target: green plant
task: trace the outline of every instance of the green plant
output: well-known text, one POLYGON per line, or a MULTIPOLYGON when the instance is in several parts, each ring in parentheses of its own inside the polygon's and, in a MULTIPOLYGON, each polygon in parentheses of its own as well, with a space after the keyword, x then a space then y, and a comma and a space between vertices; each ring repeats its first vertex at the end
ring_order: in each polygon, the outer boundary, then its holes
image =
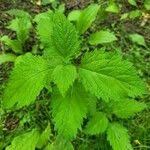
MULTIPOLYGON (((132 146, 130 143, 130 137, 127 130, 116 118, 126 119, 132 116, 146 108, 145 104, 134 100, 138 96, 142 96, 146 91, 145 85, 140 79, 131 63, 123 59, 119 54, 111 52, 107 52, 102 49, 94 49, 90 46, 86 51, 82 51, 82 45, 84 40, 83 35, 91 25, 95 19, 99 9, 98 5, 94 4, 81 11, 78 11, 78 17, 70 17, 74 24, 69 21, 62 13, 49 11, 36 16, 35 21, 37 24, 37 33, 40 39, 43 50, 43 55, 41 56, 35 55, 28 53, 21 57, 16 64, 12 72, 5 90, 4 93, 2 105, 4 109, 19 109, 34 103, 41 90, 49 85, 52 87, 51 94, 50 104, 56 135, 56 141, 50 140, 50 134, 52 134, 49 123, 47 128, 40 134, 37 128, 24 134, 15 137, 10 146, 7 147, 6 150, 18 150, 23 149, 34 150, 35 148, 56 149, 72 150, 73 148, 71 142, 77 135, 79 130, 88 135, 107 134, 107 139, 114 150, 133 150, 132 146)), ((92 34, 88 39, 88 44, 92 45, 93 47, 98 44, 103 45, 117 40, 117 39, 114 33, 107 30, 102 30, 92 34)))
MULTIPOLYGON (((6 45, 15 53, 18 54, 23 54, 25 52, 23 47, 26 41, 29 37, 29 33, 31 28, 32 28, 31 17, 27 12, 21 10, 15 9, 13 9, 6 12, 6 13, 12 16, 15 16, 15 19, 11 20, 9 24, 10 24, 7 28, 15 32, 16 34, 16 39, 12 39, 8 36, 5 35, 0 38, 0 41, 6 45)), ((8 53, 5 53, 0 56, 2 61, 0 62, 14 61, 16 56, 12 54, 8 53), (5 59, 6 58, 8 59, 5 59)))

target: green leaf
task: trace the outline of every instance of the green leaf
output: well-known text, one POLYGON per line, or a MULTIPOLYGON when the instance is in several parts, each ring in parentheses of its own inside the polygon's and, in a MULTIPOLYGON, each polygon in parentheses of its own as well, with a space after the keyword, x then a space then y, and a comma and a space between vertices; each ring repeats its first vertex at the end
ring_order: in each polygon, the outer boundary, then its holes
POLYGON ((42 0, 42 5, 46 5, 54 2, 57 0, 42 0))
POLYGON ((129 18, 134 19, 141 16, 142 15, 141 11, 137 9, 137 10, 130 11, 129 14, 129 18))
POLYGON ((132 42, 142 46, 146 47, 146 45, 144 37, 142 35, 135 33, 134 34, 130 34, 129 37, 130 38, 132 42))
POLYGON ((110 143, 113 149, 114 150, 133 150, 133 149, 130 143, 130 137, 129 137, 127 129, 121 125, 117 123, 112 123, 111 125, 110 123, 107 131, 107 139, 110 143))
POLYGON ((30 14, 27 12, 22 10, 16 9, 13 9, 6 11, 6 13, 12 16, 23 18, 25 17, 30 18, 31 18, 30 14))
POLYGON ((35 150, 36 144, 38 140, 39 134, 37 130, 35 129, 32 130, 32 131, 25 133, 14 138, 12 142, 11 141, 11 145, 6 148, 6 150, 35 150))
POLYGON ((49 144, 43 149, 46 150, 55 150, 53 144, 49 144))
POLYGON ((75 84, 68 92, 66 96, 67 97, 62 97, 58 92, 57 94, 55 90, 54 93, 56 94, 52 96, 52 112, 55 123, 55 126, 58 131, 58 134, 67 139, 71 139, 75 137, 78 129, 81 129, 81 127, 83 120, 86 116, 87 110, 87 104, 89 100, 92 100, 88 93, 85 92, 83 87, 77 84, 77 85, 75 84))
POLYGON ((128 18, 129 14, 130 13, 124 13, 123 15, 122 13, 120 20, 123 20, 128 18))
POLYGON ((72 65, 58 65, 54 70, 52 76, 54 82, 54 84, 55 82, 58 87, 62 96, 66 96, 65 95, 70 86, 72 86, 77 76, 76 67, 72 65))
POLYGON ((84 131, 85 131, 85 133, 92 135, 103 133, 106 129, 108 125, 108 120, 105 113, 101 112, 97 112, 89 121, 84 131))
POLYGON ((78 21, 80 17, 81 13, 81 10, 74 10, 70 12, 68 16, 68 20, 71 21, 78 21))
POLYGON ((51 130, 50 125, 49 123, 48 125, 45 130, 44 130, 40 136, 38 141, 36 147, 40 149, 42 148, 47 144, 51 134, 51 130))
POLYGON ((46 77, 48 68, 47 69, 47 65, 41 56, 34 56, 30 54, 27 54, 23 56, 16 65, 12 72, 7 86, 5 90, 3 100, 3 104, 5 108, 10 108, 14 106, 16 103, 16 107, 19 108, 23 107, 24 106, 29 105, 34 102, 36 98, 45 85, 45 83, 47 79, 46 77))
POLYGON ((96 4, 92 4, 86 8, 82 11, 80 16, 77 22, 77 28, 80 34, 83 34, 92 24, 95 20, 100 7, 100 6, 96 4))
POLYGON ((144 3, 145 8, 148 10, 150 10, 150 1, 149 0, 145 0, 144 3))
POLYGON ((126 99, 113 103, 112 109, 112 113, 116 115, 117 117, 122 118, 128 118, 134 115, 134 114, 139 112, 146 108, 146 104, 144 103, 138 102, 135 100, 126 99))
POLYGON ((24 44, 27 39, 28 39, 30 30, 32 27, 32 25, 30 19, 27 17, 20 17, 22 18, 17 18, 11 21, 9 26, 7 28, 12 30, 16 32, 17 33, 17 37, 19 41, 23 44, 24 44))
POLYGON ((62 137, 57 137, 55 143, 54 141, 54 145, 53 150, 74 150, 74 148, 71 142, 67 140, 62 137))
POLYGON ((115 34, 107 30, 102 30, 100 31, 95 33, 91 35, 89 39, 89 43, 92 45, 101 44, 110 43, 117 40, 116 36, 114 35, 115 34))
POLYGON ((137 6, 136 0, 128 0, 129 4, 134 5, 132 6, 137 6))
POLYGON ((120 9, 118 5, 115 3, 113 2, 112 1, 106 9, 107 12, 118 13, 119 13, 120 9))
POLYGON ((6 53, 8 54, 0 54, 0 66, 2 63, 9 62, 14 62, 16 60, 16 56, 10 53, 6 53))
POLYGON ((55 13, 53 17, 53 26, 52 35, 50 41, 50 53, 52 54, 54 53, 66 59, 67 59, 74 55, 78 54, 79 50, 80 41, 79 43, 79 37, 75 28, 72 23, 70 23, 64 15, 60 13, 55 13))
POLYGON ((2 37, 1 37, 0 41, 1 41, 10 48, 16 53, 22 54, 21 53, 23 52, 21 43, 17 40, 11 40, 8 36, 4 36, 2 37))
POLYGON ((79 74, 80 80, 85 88, 85 89, 99 98, 103 98, 103 100, 108 101, 111 99, 118 100, 118 98, 123 97, 128 95, 129 96, 133 97, 144 94, 145 92, 145 87, 144 83, 140 80, 134 68, 131 63, 127 61, 122 59, 119 54, 112 54, 107 52, 99 51, 96 51, 92 52, 86 53, 82 60, 79 70, 79 74))
POLYGON ((35 16, 34 20, 37 24, 36 30, 38 35, 39 35, 40 40, 44 46, 47 46, 49 44, 52 31, 52 11, 46 11, 48 12, 41 13, 35 16))

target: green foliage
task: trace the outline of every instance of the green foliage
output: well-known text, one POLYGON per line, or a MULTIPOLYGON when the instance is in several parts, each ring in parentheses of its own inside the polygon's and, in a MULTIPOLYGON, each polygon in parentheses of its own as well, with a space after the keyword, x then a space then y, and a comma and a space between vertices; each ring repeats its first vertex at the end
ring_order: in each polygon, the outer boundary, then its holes
POLYGON ((139 45, 146 47, 146 45, 144 37, 142 35, 135 33, 131 34, 130 33, 129 37, 131 40, 133 42, 139 45))
POLYGON ((14 138, 10 146, 7 147, 6 150, 35 150, 36 144, 38 140, 39 134, 37 130, 35 129, 32 130, 32 131, 22 134, 14 138))
POLYGON ((38 140, 36 147, 40 149, 47 145, 49 139, 51 134, 51 130, 50 125, 49 123, 48 125, 44 131, 43 131, 38 140))
POLYGON ((10 53, 11 54, 1 54, 0 57, 0 64, 7 62, 11 62, 15 61, 16 57, 16 56, 10 53))
POLYGON ((117 117, 122 118, 128 118, 132 116, 136 113, 141 111, 146 108, 146 105, 143 103, 138 102, 134 100, 126 99, 122 100, 121 100, 118 102, 113 103, 112 110, 113 108, 113 112, 117 117))
POLYGON ((81 11, 79 17, 77 17, 77 21, 76 23, 77 29, 81 35, 82 34, 91 26, 91 25, 96 18, 97 14, 99 10, 100 6, 96 4, 93 4, 81 11))
POLYGON ((129 3, 134 6, 137 6, 136 0, 128 0, 129 3))
POLYGON ((74 26, 70 23, 64 15, 59 13, 57 13, 53 15, 53 29, 51 35, 50 47, 51 52, 49 53, 55 53, 60 56, 67 59, 69 57, 73 55, 74 55, 79 52, 79 45, 80 43, 78 39, 78 35, 76 30, 74 26))
POLYGON ((37 24, 36 31, 37 29, 37 33, 40 39, 40 40, 44 46, 48 45, 49 44, 49 40, 51 36, 52 24, 52 19, 51 15, 52 17, 51 11, 46 11, 48 12, 41 13, 36 16, 35 16, 34 20, 37 24))
POLYGON ((32 26, 29 18, 28 17, 25 17, 21 18, 17 18, 11 21, 9 26, 6 28, 13 30, 11 31, 15 31, 16 32, 18 41, 22 44, 24 44, 27 39, 29 35, 29 32, 32 26))
POLYGON ((143 83, 136 74, 136 72, 132 64, 127 61, 123 60, 120 56, 116 54, 112 54, 98 50, 93 52, 88 53, 83 57, 79 71, 79 76, 80 74, 82 84, 84 85, 85 89, 93 94, 99 98, 101 97, 105 101, 109 101, 110 99, 117 100, 125 95, 133 97, 139 95, 143 95, 141 94, 145 91, 145 87, 143 83))
POLYGON ((31 18, 31 17, 29 13, 19 9, 12 9, 5 12, 11 16, 13 16, 21 18, 31 18))
POLYGON ((145 8, 148 10, 150 10, 150 1, 149 0, 145 0, 144 3, 145 8))
POLYGON ((133 150, 133 149, 130 143, 130 139, 126 128, 121 125, 117 123, 112 123, 111 125, 110 123, 107 131, 107 139, 110 143, 114 150, 133 150))
POLYGON ((85 129, 85 133, 92 135, 97 134, 99 134, 105 132, 106 129, 108 125, 108 120, 106 116, 107 115, 102 112, 96 112, 94 115, 89 121, 85 129))
POLYGON ((47 65, 41 56, 34 56, 31 54, 25 54, 21 59, 16 65, 13 70, 7 86, 5 90, 3 100, 3 104, 5 108, 10 108, 14 106, 15 105, 15 103, 17 108, 21 108, 23 106, 28 105, 34 102, 35 99, 39 94, 42 89, 45 85, 46 81, 47 69, 48 71, 47 65), (17 92, 16 90, 17 88, 17 92))
POLYGON ((67 91, 69 88, 73 83, 77 76, 76 67, 72 65, 58 65, 54 70, 52 76, 54 82, 54 84, 55 82, 58 87, 62 95, 64 96, 67 91))
POLYGON ((89 39, 89 43, 92 45, 101 44, 110 43, 117 40, 116 35, 115 37, 114 33, 111 32, 106 30, 102 30, 100 31, 95 33, 91 35, 89 39))
POLYGON ((3 38, 2 36, 0 40, 6 45, 12 49, 15 53, 20 53, 18 54, 22 53, 22 47, 21 43, 17 40, 12 40, 7 36, 3 36, 3 38))
POLYGON ((71 21, 78 21, 82 12, 80 11, 82 10, 74 10, 70 12, 68 16, 68 20, 71 21))
POLYGON ((120 9, 118 5, 114 2, 110 2, 110 3, 106 9, 107 12, 115 13, 119 13, 120 9))
POLYGON ((52 105, 53 115, 57 130, 58 129, 59 134, 68 139, 74 138, 76 136, 78 128, 79 129, 81 129, 81 125, 83 120, 86 116, 87 110, 87 106, 89 99, 92 100, 89 96, 80 85, 76 84, 67 92, 69 93, 65 96, 67 97, 62 97, 58 92, 58 94, 53 96, 52 105))
MULTIPOLYGON (((24 53, 24 49, 23 48, 26 41, 29 37, 29 33, 32 27, 31 18, 31 16, 26 12, 22 10, 15 9, 11 9, 13 10, 6 11, 6 13, 12 16, 15 16, 15 19, 14 19, 9 22, 9 26, 7 26, 7 28, 13 31, 15 31, 16 35, 16 38, 15 39, 11 39, 10 37, 5 35, 0 38, 0 41, 4 44, 8 46, 11 50, 17 54, 22 54, 24 53)), ((14 61, 14 59, 9 59, 9 61, 14 61)), ((8 55, 10 54, 5 54, 8 55)))
MULTIPOLYGON (((51 120, 51 114, 54 125, 54 132, 51 131, 50 125, 43 131, 41 135, 35 130, 19 136, 13 139, 11 146, 8 147, 8 150, 15 149, 16 143, 20 143, 17 146, 22 145, 24 149, 35 149, 35 147, 40 149, 73 150, 72 140, 77 137, 78 131, 91 135, 95 135, 107 132, 107 138, 114 150, 131 150, 133 149, 130 143, 130 139, 128 134, 126 128, 119 124, 114 122, 113 114, 114 114, 119 118, 126 118, 130 117, 146 108, 145 104, 133 100, 138 96, 142 96, 146 90, 145 85, 138 76, 136 70, 129 61, 123 59, 121 55, 117 53, 107 52, 101 49, 94 49, 97 44, 111 43, 117 39, 114 33, 107 30, 103 30, 90 34, 88 39, 91 46, 83 52, 84 39, 81 35, 88 30, 96 18, 99 10, 100 6, 96 4, 92 4, 83 10, 78 10, 70 13, 68 17, 57 11, 49 11, 39 14, 33 19, 36 24, 36 30, 41 46, 42 51, 40 51, 41 56, 28 53, 17 58, 6 87, 4 91, 2 105, 4 109, 19 109, 25 106, 28 106, 34 103, 42 90, 50 89, 47 93, 52 97, 47 102, 40 100, 36 102, 36 111, 38 112, 42 105, 40 104, 48 105, 48 109, 44 107, 47 115, 51 120), (50 139, 52 133, 54 137, 50 139), (72 20, 75 24, 71 23, 72 20)), ((17 40, 22 44, 27 40, 31 23, 27 21, 29 17, 18 17, 11 22, 10 28, 17 33, 17 40)), ((114 3, 106 9, 110 11, 117 13, 119 8, 114 3)), ((134 36, 133 38, 135 43, 139 44, 134 36)), ((46 121, 49 122, 48 118, 46 121)))

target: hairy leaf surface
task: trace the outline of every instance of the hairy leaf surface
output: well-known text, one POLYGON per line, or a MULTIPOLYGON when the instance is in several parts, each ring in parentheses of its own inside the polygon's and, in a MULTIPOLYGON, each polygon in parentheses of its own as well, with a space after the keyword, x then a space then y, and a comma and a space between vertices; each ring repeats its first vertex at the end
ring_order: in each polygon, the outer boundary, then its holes
POLYGON ((111 125, 110 123, 107 131, 107 139, 110 143, 113 149, 114 150, 133 150, 133 149, 130 143, 130 140, 127 129, 121 125, 117 123, 112 123, 111 125))
POLYGON ((90 92, 99 98, 103 98, 106 102, 110 99, 118 100, 118 98, 125 96, 129 96, 133 97, 138 95, 142 95, 145 91, 145 87, 144 83, 140 80, 132 64, 127 61, 123 60, 122 59, 119 55, 115 54, 110 54, 106 52, 99 51, 96 51, 85 54, 85 55, 82 60, 81 65, 79 69, 79 74, 81 79, 80 79, 86 90, 90 92))
POLYGON ((68 92, 66 96, 67 97, 63 97, 59 94, 55 94, 52 98, 52 111, 55 123, 55 125, 58 131, 58 135, 59 134, 68 139, 74 138, 77 133, 77 130, 81 128, 81 125, 83 121, 84 120, 82 119, 86 117, 87 109, 87 104, 90 98, 92 100, 91 98, 84 90, 80 85, 74 85, 68 92))
POLYGON ((62 95, 64 96, 67 91, 71 85, 72 85, 75 80, 77 76, 76 67, 72 65, 58 65, 54 70, 52 76, 54 82, 55 82, 59 89, 62 95))
POLYGON ((114 102, 112 107, 113 111, 113 112, 117 117, 122 118, 128 118, 134 115, 134 114, 139 112, 146 108, 146 104, 141 102, 137 102, 136 100, 125 99, 117 102, 114 102))
POLYGON ((79 51, 79 45, 80 43, 78 39, 79 38, 77 32, 75 28, 67 19, 64 15, 60 13, 56 13, 53 18, 53 31, 51 39, 51 49, 55 52, 56 52, 61 56, 64 58, 69 57, 78 53, 79 51))
POLYGON ((37 130, 35 129, 32 130, 32 131, 25 133, 14 138, 10 146, 7 147, 6 150, 35 150, 36 144, 38 140, 39 136, 39 134, 37 130))
POLYGON ((66 60, 67 59, 74 55, 78 54, 79 50, 80 50, 79 47, 80 43, 78 38, 79 38, 78 34, 75 28, 72 23, 69 22, 66 17, 62 14, 57 12, 58 13, 53 14, 52 12, 51 17, 50 16, 48 20, 47 14, 43 15, 47 17, 41 17, 44 19, 42 19, 43 21, 38 21, 38 26, 37 26, 39 34, 43 43, 47 43, 46 48, 44 52, 45 53, 50 56, 57 56, 61 57, 66 60), (45 26, 47 26, 47 28, 42 28, 43 24, 44 21, 45 26))
POLYGON ((3 103, 5 108, 10 108, 14 106, 16 103, 16 107, 19 108, 30 104, 33 103, 33 102, 39 94, 42 89, 45 85, 47 72, 47 65, 41 56, 34 56, 30 54, 26 54, 18 62, 13 70, 4 93, 3 103))
POLYGON ((85 133, 92 135, 103 133, 106 129, 108 125, 108 120, 105 113, 101 112, 96 112, 96 113, 89 121, 85 129, 85 133))

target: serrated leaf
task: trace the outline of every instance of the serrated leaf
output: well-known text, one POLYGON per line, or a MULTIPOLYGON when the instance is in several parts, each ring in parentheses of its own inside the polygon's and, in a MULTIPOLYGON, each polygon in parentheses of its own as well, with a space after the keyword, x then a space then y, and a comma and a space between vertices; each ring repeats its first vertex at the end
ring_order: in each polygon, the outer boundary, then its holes
POLYGON ((21 53, 23 52, 21 43, 17 40, 11 40, 8 36, 4 36, 2 37, 1 37, 0 41, 1 41, 10 48, 16 53, 22 54, 21 53))
POLYGON ((82 11, 80 16, 77 22, 77 28, 80 34, 83 34, 91 25, 95 20, 100 7, 100 6, 96 4, 92 4, 90 5, 82 11))
POLYGON ((128 95, 129 96, 133 97, 144 94, 145 92, 145 86, 144 84, 137 75, 137 74, 134 68, 131 63, 125 60, 122 60, 121 56, 117 54, 111 54, 107 52, 97 51, 93 51, 95 52, 86 53, 82 60, 79 70, 79 74, 80 80, 85 88, 85 89, 99 98, 103 98, 103 100, 108 101, 110 100, 108 99, 118 100, 118 98, 123 97, 128 95))
POLYGON ((37 29, 37 34, 39 35, 40 39, 41 43, 42 41, 43 46, 47 46, 49 44, 52 31, 52 11, 46 11, 48 12, 41 13, 35 16, 34 20, 37 24, 36 31, 37 29))
POLYGON ((58 93, 57 95, 55 90, 55 95, 52 96, 52 112, 55 123, 55 126, 58 131, 58 134, 67 139, 71 139, 75 137, 77 133, 77 130, 80 129, 84 118, 86 117, 87 109, 87 102, 90 100, 92 100, 88 93, 85 92, 83 87, 77 84, 77 85, 75 84, 68 92, 66 96, 67 97, 63 97, 58 93))
POLYGON ((107 30, 102 30, 100 31, 95 33, 91 35, 89 39, 89 43, 92 45, 101 44, 110 43, 117 40, 117 39, 114 33, 111 32, 107 30))
POLYGON ((21 107, 29 105, 34 102, 36 98, 45 85, 45 83, 47 79, 46 77, 48 68, 47 69, 47 65, 41 56, 34 56, 31 54, 25 54, 21 59, 16 65, 13 70, 9 79, 8 84, 4 92, 3 101, 3 106, 6 108, 10 108, 14 106, 16 103, 16 108, 21 108, 21 107))
POLYGON ((133 150, 132 145, 130 143, 130 137, 129 137, 127 129, 121 125, 117 123, 112 123, 111 125, 110 123, 107 131, 107 139, 110 143, 113 149, 114 150, 133 150))
POLYGON ((107 12, 118 13, 119 13, 120 9, 118 5, 116 3, 112 2, 113 3, 110 3, 108 7, 106 9, 107 12))
POLYGON ((58 87, 62 96, 66 96, 65 95, 70 86, 74 84, 73 83, 75 80, 77 76, 76 67, 72 65, 58 65, 54 70, 52 74, 52 77, 54 82, 54 84, 55 82, 58 87))
POLYGON ((35 129, 32 130, 32 131, 25 133, 14 138, 12 142, 11 141, 11 145, 6 148, 6 150, 35 150, 36 144, 38 140, 39 136, 39 134, 37 130, 35 129))
POLYGON ((130 38, 132 42, 145 47, 146 45, 144 37, 142 35, 135 33, 134 34, 130 34, 129 37, 130 38))
POLYGON ((134 115, 134 114, 139 112, 146 108, 146 104, 144 103, 138 102, 135 100, 126 99, 119 101, 115 103, 113 103, 112 109, 112 113, 116 115, 117 117, 122 118, 128 118, 134 115))
POLYGON ((56 53, 60 56, 66 59, 67 59, 74 55, 78 54, 79 50, 79 44, 80 46, 79 37, 75 28, 72 23, 70 23, 64 15, 60 13, 55 13, 53 17, 53 27, 52 34, 50 42, 50 47, 51 53, 56 53))
POLYGON ((49 53, 49 56, 54 56, 54 55, 58 57, 58 56, 63 58, 64 59, 68 59, 72 56, 78 54, 79 50, 79 44, 80 46, 79 38, 78 34, 75 28, 72 23, 70 23, 64 15, 58 12, 56 13, 51 13, 46 14, 46 13, 40 16, 35 19, 38 25, 37 26, 37 30, 40 37, 42 43, 46 48, 44 51, 44 53, 49 53))
POLYGON ((21 18, 17 18, 11 21, 9 26, 7 28, 12 30, 16 32, 17 33, 17 37, 19 41, 23 44, 24 44, 27 39, 28 39, 30 30, 32 27, 32 25, 30 19, 27 17, 23 17, 21 18))
POLYGON ((16 60, 16 56, 15 55, 10 53, 5 53, 7 54, 0 54, 0 66, 2 63, 9 62, 14 62, 16 60))
POLYGON ((84 131, 85 131, 85 133, 92 135, 94 135, 102 133, 105 131, 108 125, 108 120, 105 113, 101 112, 96 112, 94 116, 90 119, 84 131))
POLYGON ((39 137, 39 139, 36 145, 36 147, 40 149, 44 147, 45 145, 46 147, 46 143, 47 144, 51 134, 51 130, 50 125, 49 123, 48 126, 46 128, 39 137))
POLYGON ((134 5, 132 6, 137 6, 136 0, 128 0, 129 4, 134 5))

